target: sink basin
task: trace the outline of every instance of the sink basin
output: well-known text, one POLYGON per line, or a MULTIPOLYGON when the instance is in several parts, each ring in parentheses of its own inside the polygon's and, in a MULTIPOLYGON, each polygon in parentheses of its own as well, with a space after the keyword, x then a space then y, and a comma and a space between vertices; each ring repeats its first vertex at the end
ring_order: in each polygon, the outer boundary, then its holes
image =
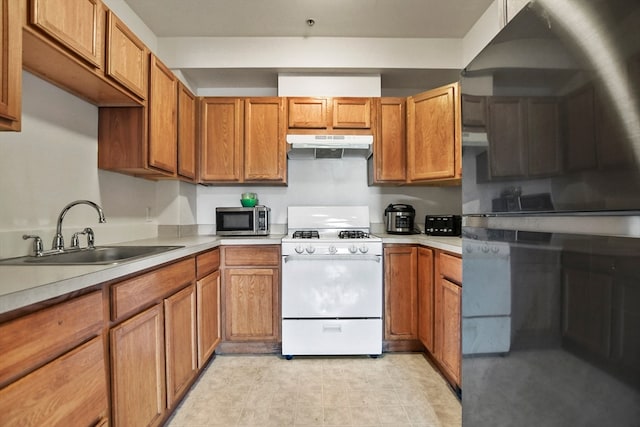
POLYGON ((31 256, 26 256, 0 260, 0 265, 99 265, 114 264, 135 259, 158 254, 184 247, 182 246, 98 246, 93 249, 84 249, 77 251, 67 252, 39 257, 31 256))

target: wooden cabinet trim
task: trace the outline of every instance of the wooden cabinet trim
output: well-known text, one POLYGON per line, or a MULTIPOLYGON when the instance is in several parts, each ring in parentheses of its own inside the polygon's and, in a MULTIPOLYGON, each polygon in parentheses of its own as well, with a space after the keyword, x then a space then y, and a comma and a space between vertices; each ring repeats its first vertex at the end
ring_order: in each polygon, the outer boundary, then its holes
POLYGON ((458 284, 462 284, 462 261, 460 257, 457 257, 440 252, 438 256, 439 270, 439 274, 453 282, 458 284))
POLYGON ((118 321, 131 314, 159 301, 195 280, 195 258, 188 258, 130 279, 111 285, 111 317, 113 321, 118 321))
POLYGON ((37 367, 48 362, 81 343, 101 333, 104 323, 102 297, 102 291, 96 291, 50 307, 32 313, 0 325, 0 382, 0 386, 37 367))
POLYGON ((402 183, 406 181, 406 157, 407 153, 406 140, 406 98, 398 98, 384 97, 376 100, 375 107, 377 111, 376 115, 378 120, 374 137, 373 155, 369 162, 373 161, 373 184, 394 183, 402 183))
POLYGON ((254 246, 229 246, 222 248, 223 260, 224 267, 235 266, 271 266, 280 267, 280 246, 272 245, 256 245, 254 246))
POLYGON ((198 254, 196 258, 196 263, 197 279, 201 279, 214 271, 219 269, 220 265, 220 251, 219 247, 204 253, 198 254))

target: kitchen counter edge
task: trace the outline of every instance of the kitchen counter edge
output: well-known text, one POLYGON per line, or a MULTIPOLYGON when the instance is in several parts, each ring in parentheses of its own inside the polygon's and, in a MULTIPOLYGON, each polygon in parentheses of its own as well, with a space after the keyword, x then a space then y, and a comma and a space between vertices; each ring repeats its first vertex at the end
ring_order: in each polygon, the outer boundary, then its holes
MULTIPOLYGON (((224 245, 255 245, 280 244, 284 235, 273 234, 265 237, 233 237, 211 236, 161 237, 118 243, 118 245, 149 245, 184 246, 178 249, 152 256, 117 264, 105 265, 47 266, 0 266, 0 314, 106 282, 115 280, 186 257, 224 245)), ((377 233, 376 236, 382 238, 383 244, 396 243, 418 244, 455 253, 461 254, 461 239, 457 237, 440 237, 421 235, 394 235, 377 233)))
POLYGON ((215 236, 161 237, 117 243, 112 245, 161 246, 184 246, 171 251, 122 263, 105 265, 25 266, 0 266, 0 314, 106 282, 114 280, 206 251, 222 245, 235 245, 280 244, 283 235, 272 235, 268 236, 243 238, 215 236))

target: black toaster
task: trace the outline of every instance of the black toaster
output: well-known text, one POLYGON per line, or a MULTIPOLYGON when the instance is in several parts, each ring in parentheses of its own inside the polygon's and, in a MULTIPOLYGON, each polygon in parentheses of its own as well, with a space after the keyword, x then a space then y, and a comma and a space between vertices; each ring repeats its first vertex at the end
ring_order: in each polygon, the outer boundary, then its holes
POLYGON ((435 236, 461 236, 461 216, 457 215, 426 215, 425 220, 425 234, 435 236))

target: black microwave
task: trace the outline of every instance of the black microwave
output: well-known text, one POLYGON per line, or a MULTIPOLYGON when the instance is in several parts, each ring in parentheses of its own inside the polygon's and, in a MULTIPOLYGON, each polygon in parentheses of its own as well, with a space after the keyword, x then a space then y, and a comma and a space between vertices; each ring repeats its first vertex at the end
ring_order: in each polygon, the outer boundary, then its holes
POLYGON ((270 208, 263 206, 256 206, 254 207, 220 207, 216 208, 216 235, 229 236, 269 235, 270 208))

